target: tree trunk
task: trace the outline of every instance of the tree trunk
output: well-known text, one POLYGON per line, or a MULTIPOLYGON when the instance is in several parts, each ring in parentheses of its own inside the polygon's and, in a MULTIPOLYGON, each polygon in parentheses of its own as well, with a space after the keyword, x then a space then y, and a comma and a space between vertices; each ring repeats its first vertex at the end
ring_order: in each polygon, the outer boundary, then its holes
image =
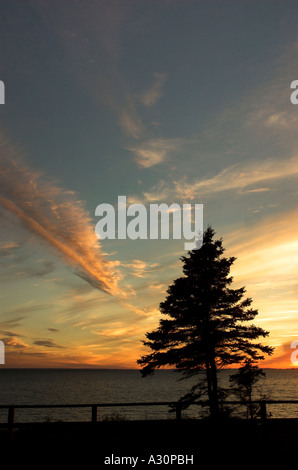
POLYGON ((219 409, 218 398, 217 372, 214 360, 212 361, 206 361, 206 367, 207 385, 209 402, 210 416, 213 418, 218 416, 219 409))
POLYGON ((214 406, 213 390, 212 383, 212 377, 210 365, 208 361, 206 361, 206 366, 205 364, 206 369, 207 385, 208 394, 209 404, 210 416, 213 417, 215 413, 214 406))
POLYGON ((219 403, 218 390, 218 386, 217 371, 214 359, 213 357, 211 361, 210 360, 211 372, 212 391, 213 395, 213 403, 214 415, 218 417, 219 409, 219 403))

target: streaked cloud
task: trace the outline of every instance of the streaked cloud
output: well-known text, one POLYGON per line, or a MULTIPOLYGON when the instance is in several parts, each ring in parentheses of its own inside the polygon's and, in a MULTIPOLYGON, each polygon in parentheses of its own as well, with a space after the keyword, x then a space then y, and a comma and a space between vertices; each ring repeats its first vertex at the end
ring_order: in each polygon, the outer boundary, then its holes
POLYGON ((138 139, 142 134, 143 130, 143 125, 139 117, 130 113, 126 110, 120 113, 119 120, 121 128, 122 128, 127 135, 134 138, 134 139, 138 139))
POLYGON ((83 6, 76 2, 72 6, 71 10, 63 1, 54 5, 50 2, 34 2, 34 6, 47 26, 60 42, 62 48, 67 57, 68 65, 74 76, 88 94, 97 102, 108 107, 116 117, 117 121, 125 136, 138 139, 143 131, 143 125, 137 107, 136 91, 132 89, 129 79, 119 65, 119 58, 122 52, 122 43, 126 35, 127 24, 130 19, 131 7, 125 2, 117 0, 111 0, 107 2, 89 2, 83 6))
POLYGON ((237 256, 231 271, 234 278, 235 287, 246 286, 248 296, 253 298, 254 306, 259 310, 259 314, 255 321, 270 332, 269 342, 274 346, 278 346, 284 341, 284 337, 291 337, 293 333, 298 332, 297 326, 298 310, 297 302, 298 286, 297 278, 298 264, 298 244, 297 240, 298 226, 298 214, 297 210, 269 217, 250 226, 249 230, 245 227, 232 231, 224 236, 224 245, 227 249, 226 256, 237 256))
MULTIPOLYGON (((276 349, 273 356, 270 358, 265 359, 265 360, 260 362, 260 367, 267 368, 265 367, 272 368, 289 368, 294 366, 291 362, 291 355, 293 351, 293 349, 291 349, 291 340, 283 343, 276 347, 276 349)), ((297 339, 298 335, 297 333, 296 337, 297 339)))
POLYGON ((122 263, 122 267, 129 268, 130 274, 136 277, 142 278, 146 276, 146 274, 159 265, 158 263, 148 262, 141 260, 134 260, 132 261, 127 263, 122 263))
MULTIPOLYGON (((184 200, 191 200, 209 196, 223 192, 229 191, 254 192, 265 192, 270 191, 270 187, 251 188, 251 186, 267 183, 266 184, 287 178, 297 177, 298 173, 298 158, 295 157, 281 160, 269 159, 263 162, 243 163, 237 163, 225 168, 213 176, 208 178, 192 179, 185 177, 177 179, 172 182, 161 180, 154 186, 147 191, 143 191, 143 198, 139 197, 139 201, 160 201, 177 199, 184 200)), ((135 198, 135 196, 131 196, 131 199, 135 198)))
POLYGON ((8 350, 9 353, 11 348, 12 349, 19 351, 27 350, 30 346, 25 342, 21 340, 17 337, 9 337, 7 338, 3 338, 3 341, 5 345, 5 348, 9 349, 8 350))
MULTIPOLYGON (((282 127, 287 128, 292 126, 293 125, 293 121, 292 116, 290 120, 289 117, 285 111, 277 113, 276 113, 269 116, 265 122, 265 126, 268 127, 282 127)), ((298 120, 295 120, 295 124, 296 122, 298 120)))
POLYGON ((257 188, 255 189, 247 189, 246 192, 251 193, 258 193, 270 191, 270 188, 257 188))
POLYGON ((127 148, 132 151, 135 156, 135 161, 140 167, 147 168, 151 167, 158 164, 162 163, 168 159, 171 155, 180 150, 183 143, 183 141, 179 139, 152 139, 140 143, 139 145, 127 148))
POLYGON ((157 101, 161 98, 162 94, 162 89, 167 77, 165 73, 155 73, 154 76, 155 80, 153 84, 150 89, 141 94, 139 98, 142 104, 143 104, 147 107, 150 107, 157 103, 157 101))
POLYGON ((13 241, 8 241, 10 242, 2 242, 0 245, 0 256, 8 256, 12 254, 19 248, 19 244, 13 241))
POLYGON ((33 343, 34 345, 43 347, 48 348, 56 348, 60 349, 65 347, 56 344, 56 342, 51 339, 45 339, 43 340, 37 340, 33 341, 33 343))
MULTIPOLYGON (((0 159, 1 163, 0 172, 0 204, 3 210, 13 215, 27 230, 54 250, 56 254, 60 255, 68 265, 73 267, 76 273, 94 287, 112 294, 120 293, 115 277, 115 265, 111 262, 106 260, 100 249, 91 220, 81 201, 75 197, 73 192, 65 190, 39 172, 25 164, 17 156, 6 158, 6 145, 2 145, 0 149, 0 159)), ((39 272, 40 275, 52 269, 52 264, 47 262, 39 272)))
POLYGON ((256 162, 247 164, 239 163, 227 167, 211 178, 194 181, 191 182, 187 180, 177 181, 175 183, 176 194, 182 198, 186 197, 192 199, 200 195, 205 195, 229 191, 246 189, 250 186, 264 182, 280 179, 298 174, 298 158, 291 158, 286 160, 269 160, 262 162, 256 162))

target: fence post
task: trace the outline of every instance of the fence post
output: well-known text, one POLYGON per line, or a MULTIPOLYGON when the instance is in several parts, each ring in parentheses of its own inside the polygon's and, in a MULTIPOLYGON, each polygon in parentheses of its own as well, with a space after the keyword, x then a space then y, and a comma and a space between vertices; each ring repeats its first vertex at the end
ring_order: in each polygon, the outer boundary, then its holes
POLYGON ((15 410, 14 406, 9 406, 8 409, 8 437, 11 442, 13 440, 14 426, 14 422, 15 410))
POLYGON ((260 403, 260 413, 261 421, 264 422, 266 421, 267 417, 266 402, 265 400, 261 400, 260 403))
POLYGON ((177 404, 176 407, 176 420, 181 421, 182 417, 181 416, 181 406, 177 404))
POLYGON ((97 421, 97 407, 96 405, 92 405, 92 423, 96 423, 97 421))

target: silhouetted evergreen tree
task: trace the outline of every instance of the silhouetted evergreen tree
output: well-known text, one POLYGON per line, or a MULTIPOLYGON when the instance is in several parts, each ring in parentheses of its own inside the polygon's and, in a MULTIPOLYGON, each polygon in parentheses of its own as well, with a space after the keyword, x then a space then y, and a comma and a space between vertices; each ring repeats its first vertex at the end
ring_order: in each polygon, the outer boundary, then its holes
POLYGON ((222 245, 222 240, 213 240, 215 231, 209 226, 203 235, 203 245, 200 249, 189 251, 187 256, 181 256, 184 276, 177 279, 167 290, 168 295, 165 301, 160 304, 160 312, 168 318, 161 319, 157 329, 146 334, 147 340, 142 342, 154 352, 140 358, 138 362, 142 367, 142 375, 145 376, 164 366, 171 366, 184 373, 185 378, 200 374, 198 383, 186 397, 189 401, 201 395, 195 394, 200 387, 200 377, 203 373, 206 382, 210 412, 211 416, 218 416, 221 392, 218 385, 218 371, 232 364, 242 363, 247 359, 259 360, 264 358, 263 354, 272 354, 273 348, 254 341, 261 337, 265 337, 269 334, 261 328, 247 323, 255 318, 258 312, 250 307, 252 299, 248 298, 242 299, 246 288, 231 289, 232 277, 229 276, 230 268, 236 258, 232 257, 228 258, 223 257, 224 249, 222 245))
MULTIPOLYGON (((242 367, 239 368, 238 372, 230 376, 230 381, 233 385, 232 389, 235 394, 242 403, 242 404, 246 406, 246 416, 252 419, 256 417, 259 409, 259 405, 252 400, 257 397, 252 396, 257 392, 256 384, 261 378, 265 378, 266 374, 260 369, 256 363, 250 359, 247 359, 242 367)), ((258 398, 266 398, 263 396, 258 398)))

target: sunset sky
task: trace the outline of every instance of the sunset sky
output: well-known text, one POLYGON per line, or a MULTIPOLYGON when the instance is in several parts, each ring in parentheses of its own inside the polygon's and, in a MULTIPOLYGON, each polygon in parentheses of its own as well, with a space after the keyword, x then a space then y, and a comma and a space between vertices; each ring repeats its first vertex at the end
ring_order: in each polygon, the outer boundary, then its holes
POLYGON ((274 355, 261 364, 265 367, 291 367, 291 344, 298 336, 298 106, 291 103, 291 82, 298 79, 297 1, 127 0, 27 0, 2 0, 0 6, 0 79, 5 83, 5 104, 0 105, 0 278, 0 337, 5 343, 6 367, 89 367, 136 368, 139 355, 149 352, 142 344, 146 332, 157 327, 160 316, 158 305, 165 299, 166 289, 182 273, 180 256, 185 255, 183 240, 97 240, 95 233, 95 208, 103 202, 117 206, 118 195, 126 195, 128 203, 204 204, 204 229, 210 224, 226 248, 225 255, 237 257, 232 272, 235 288, 244 286, 259 314, 254 323, 271 332, 263 342, 275 347, 274 355))

